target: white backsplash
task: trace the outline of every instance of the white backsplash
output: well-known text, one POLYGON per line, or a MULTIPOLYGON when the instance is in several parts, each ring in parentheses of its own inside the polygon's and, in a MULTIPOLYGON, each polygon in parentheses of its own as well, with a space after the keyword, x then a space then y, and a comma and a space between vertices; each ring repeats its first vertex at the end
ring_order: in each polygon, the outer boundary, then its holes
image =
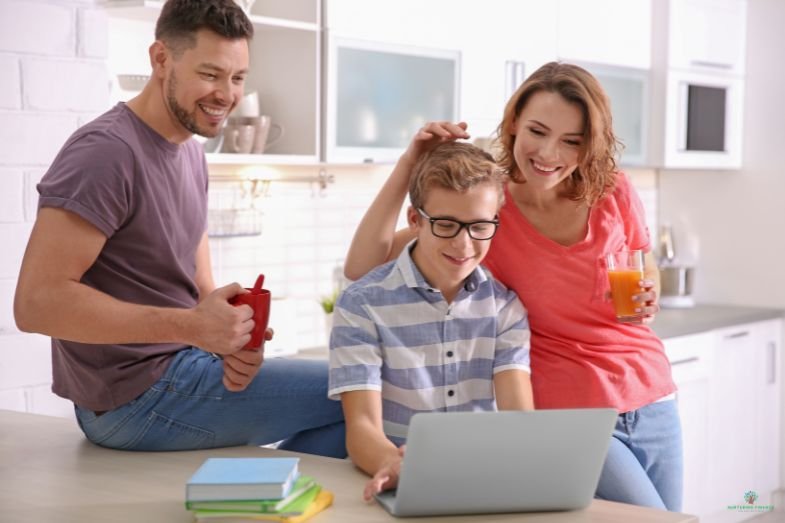
MULTIPOLYGON (((256 198, 253 203, 258 215, 258 222, 246 219, 251 213, 247 187, 244 195, 240 184, 211 183, 210 204, 214 221, 230 215, 232 207, 242 210, 235 232, 248 232, 258 227, 260 234, 253 236, 227 237, 212 237, 210 241, 216 284, 220 286, 235 281, 250 287, 260 272, 266 275, 265 285, 276 298, 285 298, 294 302, 285 305, 287 312, 281 319, 272 318, 271 324, 281 338, 272 352, 281 353, 294 352, 286 344, 295 343, 298 349, 326 345, 324 315, 318 303, 319 298, 331 294, 334 285, 333 272, 336 266, 342 264, 356 226, 391 169, 389 165, 377 166, 358 166, 329 168, 336 181, 321 191, 317 184, 272 182, 266 196, 256 198)), ((653 248, 656 243, 657 191, 655 171, 627 171, 646 208, 646 219, 652 235, 653 248)), ((225 219, 221 230, 214 223, 210 228, 215 232, 232 232, 225 219)), ((294 168, 282 169, 289 176, 294 168)))

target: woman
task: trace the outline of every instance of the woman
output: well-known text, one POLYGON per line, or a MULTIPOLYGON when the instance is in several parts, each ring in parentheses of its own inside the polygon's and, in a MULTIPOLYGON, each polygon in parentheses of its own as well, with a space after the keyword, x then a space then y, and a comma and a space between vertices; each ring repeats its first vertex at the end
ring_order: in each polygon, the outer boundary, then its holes
MULTIPOLYGON (((601 498, 677 511, 681 508, 682 486, 681 428, 674 396, 675 388, 662 344, 647 324, 659 309, 656 303, 658 276, 641 202, 625 175, 617 172, 614 157, 617 142, 612 131, 609 103, 597 80, 583 69, 570 64, 548 63, 531 75, 508 101, 499 129, 499 163, 510 174, 505 204, 500 213, 501 225, 484 263, 498 279, 517 292, 529 312, 531 331, 531 368, 536 408, 613 407, 620 412, 596 495, 601 498), (641 323, 635 324, 618 323, 609 300, 605 254, 625 249, 640 249, 646 252, 645 278, 636 297, 641 323)), ((346 261, 346 276, 354 279, 397 254, 410 237, 405 231, 393 232, 405 195, 411 166, 420 155, 442 141, 467 138, 466 124, 430 123, 418 132, 358 227, 346 261)))

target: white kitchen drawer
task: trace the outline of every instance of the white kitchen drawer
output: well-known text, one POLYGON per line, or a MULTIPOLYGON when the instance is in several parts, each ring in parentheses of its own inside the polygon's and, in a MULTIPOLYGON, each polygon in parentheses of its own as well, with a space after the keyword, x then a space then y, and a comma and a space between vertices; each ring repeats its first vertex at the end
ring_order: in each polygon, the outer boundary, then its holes
POLYGON ((716 337, 715 332, 706 332, 698 334, 663 339, 666 355, 671 363, 674 382, 678 385, 684 383, 707 378, 710 373, 716 337))

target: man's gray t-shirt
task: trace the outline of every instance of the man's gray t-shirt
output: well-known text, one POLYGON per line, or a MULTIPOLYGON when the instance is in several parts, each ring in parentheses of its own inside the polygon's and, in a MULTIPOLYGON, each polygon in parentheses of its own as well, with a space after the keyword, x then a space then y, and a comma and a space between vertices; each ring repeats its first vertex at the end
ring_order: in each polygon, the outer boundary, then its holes
MULTIPOLYGON (((108 112, 76 131, 68 140, 39 184, 39 207, 56 207, 75 213, 99 229, 108 239, 95 262, 82 277, 82 283, 123 301, 159 307, 191 308, 198 302, 199 292, 195 282, 197 248, 206 230, 207 198, 207 168, 201 146, 194 139, 178 145, 169 142, 142 121, 125 104, 120 103, 108 112)), ((84 344, 52 338, 53 392, 72 401, 81 407, 96 411, 111 410, 139 396, 160 378, 174 354, 186 346, 182 344, 84 344)))

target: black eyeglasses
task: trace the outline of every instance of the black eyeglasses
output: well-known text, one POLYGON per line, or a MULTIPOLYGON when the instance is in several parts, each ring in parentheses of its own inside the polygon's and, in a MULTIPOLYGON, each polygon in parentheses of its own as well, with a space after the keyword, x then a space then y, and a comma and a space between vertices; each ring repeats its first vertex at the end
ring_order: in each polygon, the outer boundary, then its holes
POLYGON ((424 218, 428 219, 431 225, 431 231, 434 236, 447 239, 456 237, 462 229, 466 229, 470 237, 475 240, 490 240, 496 233, 499 223, 498 217, 490 222, 485 220, 470 222, 463 222, 449 218, 436 218, 430 217, 423 209, 419 208, 417 210, 424 218))

